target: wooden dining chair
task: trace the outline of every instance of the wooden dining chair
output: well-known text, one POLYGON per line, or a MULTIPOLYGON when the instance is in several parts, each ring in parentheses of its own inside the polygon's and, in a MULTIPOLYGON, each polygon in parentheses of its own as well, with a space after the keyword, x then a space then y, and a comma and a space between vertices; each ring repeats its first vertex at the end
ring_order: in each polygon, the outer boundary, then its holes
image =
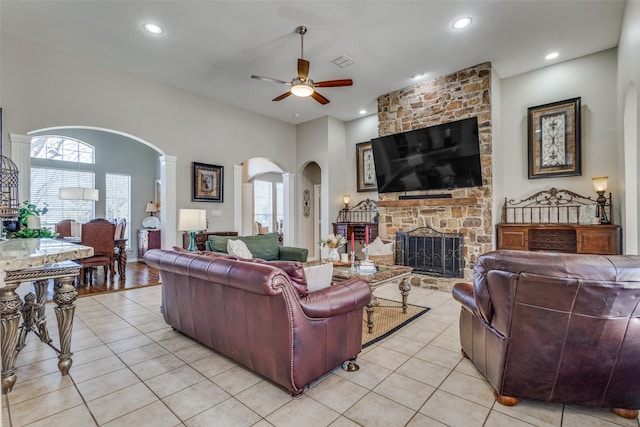
POLYGON ((69 219, 65 219, 55 224, 55 232, 59 234, 59 237, 71 237, 72 235, 72 228, 71 223, 72 225, 73 220, 69 219))
POLYGON ((93 247, 94 251, 94 256, 77 260, 82 268, 82 273, 80 276, 80 284, 84 285, 88 277, 90 285, 93 278, 93 272, 98 266, 103 266, 104 273, 106 278, 109 271, 109 278, 113 283, 114 277, 114 258, 115 230, 116 226, 112 223, 105 219, 95 219, 82 225, 81 245, 93 247))
POLYGON ((125 218, 121 218, 116 220, 115 221, 115 230, 114 239, 118 240, 119 239, 123 239, 124 237, 126 224, 126 220, 125 218))

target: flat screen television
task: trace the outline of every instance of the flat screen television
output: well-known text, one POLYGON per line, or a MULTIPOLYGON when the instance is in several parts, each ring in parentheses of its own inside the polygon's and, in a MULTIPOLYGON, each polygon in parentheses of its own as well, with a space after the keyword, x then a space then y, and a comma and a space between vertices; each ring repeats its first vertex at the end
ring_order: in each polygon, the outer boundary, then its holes
POLYGON ((477 117, 466 119, 374 139, 372 145, 377 183, 377 191, 381 193, 446 189, 482 186, 482 177, 477 117))

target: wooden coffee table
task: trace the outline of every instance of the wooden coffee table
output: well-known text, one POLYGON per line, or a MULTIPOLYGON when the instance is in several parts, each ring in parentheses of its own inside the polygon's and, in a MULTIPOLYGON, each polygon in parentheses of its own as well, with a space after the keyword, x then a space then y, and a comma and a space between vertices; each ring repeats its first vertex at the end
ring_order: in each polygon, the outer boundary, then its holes
POLYGON ((348 266, 339 266, 334 265, 333 280, 336 282, 347 280, 355 277, 359 278, 367 282, 371 288, 372 292, 372 299, 366 307, 368 332, 372 334, 373 324, 372 320, 374 308, 378 305, 377 299, 373 294, 374 289, 386 284, 398 282, 398 287, 401 293, 403 314, 407 314, 407 300, 410 289, 411 291, 410 276, 412 271, 412 267, 400 266, 376 265, 376 273, 366 274, 361 274, 357 272, 351 272, 348 266))

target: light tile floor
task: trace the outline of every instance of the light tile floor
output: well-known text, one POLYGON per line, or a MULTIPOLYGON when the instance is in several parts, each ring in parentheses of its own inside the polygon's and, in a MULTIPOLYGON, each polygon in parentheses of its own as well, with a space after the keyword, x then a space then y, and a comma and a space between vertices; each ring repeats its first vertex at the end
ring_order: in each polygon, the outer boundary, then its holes
MULTIPOLYGON (((413 287, 409 297, 410 303, 432 307, 431 311, 386 339, 364 350, 359 358, 360 370, 352 373, 337 369, 315 382, 300 399, 292 399, 287 392, 168 327, 159 313, 162 287, 156 286, 78 299, 73 333, 73 366, 68 377, 59 376, 56 353, 31 333, 26 347, 18 356, 18 380, 11 394, 2 397, 2 420, 4 426, 276 426, 385 426, 442 426, 487 427, 554 426, 573 427, 639 426, 638 420, 626 420, 601 409, 524 401, 512 408, 494 402, 490 386, 469 361, 461 357, 457 327, 459 307, 448 292, 413 287)), ((375 291, 378 296, 397 299, 400 293, 394 286, 386 286, 375 291)), ((53 304, 47 304, 50 335, 57 341, 53 304)))

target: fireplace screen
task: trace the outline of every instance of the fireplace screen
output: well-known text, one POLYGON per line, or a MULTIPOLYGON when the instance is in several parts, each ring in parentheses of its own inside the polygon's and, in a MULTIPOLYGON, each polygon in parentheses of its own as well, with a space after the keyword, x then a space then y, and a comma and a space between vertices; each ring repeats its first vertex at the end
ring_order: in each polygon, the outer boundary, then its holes
POLYGON ((462 233, 445 233, 439 232, 429 227, 421 227, 408 232, 397 232, 395 237, 396 243, 395 264, 412 267, 414 272, 436 275, 443 277, 464 277, 464 237, 462 233))

